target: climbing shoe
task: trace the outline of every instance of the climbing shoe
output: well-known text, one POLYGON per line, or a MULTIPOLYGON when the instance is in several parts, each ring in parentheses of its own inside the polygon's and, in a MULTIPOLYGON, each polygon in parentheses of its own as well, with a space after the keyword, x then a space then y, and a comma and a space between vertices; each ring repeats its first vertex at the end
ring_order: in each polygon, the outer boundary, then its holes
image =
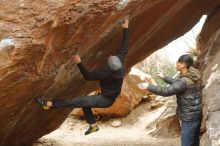
POLYGON ((97 125, 93 126, 90 125, 89 129, 85 132, 85 135, 92 134, 90 133, 97 132, 99 129, 97 125))
POLYGON ((44 110, 49 110, 51 108, 47 106, 47 101, 39 98, 35 98, 35 102, 41 106, 44 110))

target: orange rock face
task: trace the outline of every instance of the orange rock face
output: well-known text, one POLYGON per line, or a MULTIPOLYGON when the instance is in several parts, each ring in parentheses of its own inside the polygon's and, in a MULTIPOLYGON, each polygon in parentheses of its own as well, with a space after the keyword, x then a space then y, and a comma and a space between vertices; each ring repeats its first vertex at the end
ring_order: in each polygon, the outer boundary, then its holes
POLYGON ((156 50, 167 44, 174 39, 182 35, 190 29, 199 19, 204 14, 212 12, 219 4, 219 0, 166 0, 162 1, 142 0, 131 0, 126 6, 120 7, 117 0, 98 0, 94 1, 88 0, 59 0, 55 1, 41 0, 30 0, 8 1, 2 0, 0 6, 1 10, 0 17, 0 77, 0 106, 1 110, 0 115, 0 145, 12 146, 21 146, 30 145, 38 138, 54 130, 65 120, 66 117, 72 109, 43 111, 32 101, 37 97, 42 97, 48 99, 55 99, 73 98, 79 95, 85 95, 97 89, 98 85, 96 82, 85 82, 71 59, 72 55, 77 53, 81 55, 84 63, 90 70, 98 68, 105 64, 107 57, 115 52, 120 44, 122 31, 118 22, 125 16, 130 15, 130 39, 129 46, 130 50, 126 60, 126 66, 127 70, 136 63, 140 61, 156 50))

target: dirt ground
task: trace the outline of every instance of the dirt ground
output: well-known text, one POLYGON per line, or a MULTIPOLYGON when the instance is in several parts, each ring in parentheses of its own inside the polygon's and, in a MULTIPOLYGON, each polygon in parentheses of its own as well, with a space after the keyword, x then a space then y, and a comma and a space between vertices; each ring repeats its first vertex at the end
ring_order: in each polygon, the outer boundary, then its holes
POLYGON ((163 137, 155 135, 153 138, 150 134, 151 131, 155 130, 155 126, 151 126, 160 116, 164 112, 167 107, 166 105, 154 110, 150 109, 150 103, 144 103, 139 106, 131 112, 131 114, 126 117, 122 119, 116 119, 122 122, 121 126, 117 127, 113 127, 111 123, 116 120, 105 121, 100 122, 99 125, 100 130, 98 132, 85 136, 84 133, 88 126, 85 121, 76 119, 70 116, 61 126, 60 128, 49 134, 43 137, 36 143, 32 146, 163 146, 180 146, 180 137, 176 136, 167 136, 163 137))

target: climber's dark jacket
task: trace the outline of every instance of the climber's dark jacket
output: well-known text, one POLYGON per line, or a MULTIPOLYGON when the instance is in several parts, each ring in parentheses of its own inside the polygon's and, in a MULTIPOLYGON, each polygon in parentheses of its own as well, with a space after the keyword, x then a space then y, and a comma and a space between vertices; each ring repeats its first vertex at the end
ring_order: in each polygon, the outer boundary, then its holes
MULTIPOLYGON (((121 70, 115 71, 111 71, 109 67, 106 66, 101 69, 94 71, 89 71, 84 67, 82 63, 79 63, 78 66, 80 70, 80 71, 85 79, 86 80, 91 80, 89 81, 98 80, 100 81, 101 93, 101 95, 110 99, 113 100, 120 94, 124 76, 124 65, 121 70)), ((124 27, 123 38, 121 46, 116 54, 120 59, 122 63, 123 64, 124 64, 124 60, 126 55, 128 51, 128 29, 124 27)))
POLYGON ((200 120, 202 116, 201 97, 200 78, 200 74, 198 70, 192 67, 190 67, 187 73, 181 74, 178 79, 174 79, 169 77, 164 77, 164 81, 169 84, 171 85, 167 87, 160 87, 149 84, 148 90, 152 92, 153 93, 163 96, 167 96, 176 95, 177 99, 177 114, 181 121, 189 121, 200 120))

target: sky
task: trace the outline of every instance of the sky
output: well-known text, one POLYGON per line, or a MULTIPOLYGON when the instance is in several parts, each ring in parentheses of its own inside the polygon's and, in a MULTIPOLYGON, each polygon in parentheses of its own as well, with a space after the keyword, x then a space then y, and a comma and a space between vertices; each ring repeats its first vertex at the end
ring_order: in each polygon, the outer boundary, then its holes
POLYGON ((173 41, 163 48, 161 49, 165 49, 167 52, 169 56, 168 58, 173 62, 177 62, 176 61, 179 57, 180 56, 184 54, 188 51, 190 47, 193 48, 196 46, 196 40, 195 40, 198 35, 201 31, 203 25, 207 17, 208 16, 203 16, 197 24, 189 31, 181 37, 173 41))

